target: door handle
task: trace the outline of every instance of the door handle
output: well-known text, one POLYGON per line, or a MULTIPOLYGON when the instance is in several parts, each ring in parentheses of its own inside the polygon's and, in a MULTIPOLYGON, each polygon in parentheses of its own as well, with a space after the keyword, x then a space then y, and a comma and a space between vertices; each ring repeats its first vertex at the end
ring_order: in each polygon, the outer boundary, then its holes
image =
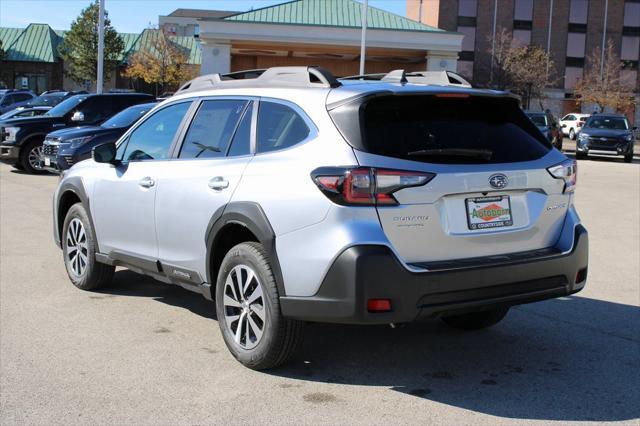
POLYGON ((229 181, 225 179, 221 176, 217 176, 213 178, 208 182, 209 189, 210 188, 214 190, 221 190, 225 189, 229 187, 229 181))
POLYGON ((139 185, 142 187, 146 188, 150 188, 154 186, 155 184, 155 180, 148 176, 143 178, 139 181, 139 185))

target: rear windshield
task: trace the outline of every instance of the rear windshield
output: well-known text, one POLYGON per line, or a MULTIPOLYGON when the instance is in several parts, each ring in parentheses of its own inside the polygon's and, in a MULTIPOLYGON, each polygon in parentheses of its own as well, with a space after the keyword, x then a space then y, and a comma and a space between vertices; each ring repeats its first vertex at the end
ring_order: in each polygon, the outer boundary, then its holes
POLYGON ((515 99, 476 96, 464 97, 440 97, 432 95, 406 95, 402 96, 381 96, 371 99, 359 108, 360 134, 346 129, 351 126, 347 116, 348 106, 341 106, 331 112, 332 117, 344 135, 354 148, 378 155, 431 163, 497 163, 531 161, 544 156, 551 148, 546 139, 520 109, 515 99))

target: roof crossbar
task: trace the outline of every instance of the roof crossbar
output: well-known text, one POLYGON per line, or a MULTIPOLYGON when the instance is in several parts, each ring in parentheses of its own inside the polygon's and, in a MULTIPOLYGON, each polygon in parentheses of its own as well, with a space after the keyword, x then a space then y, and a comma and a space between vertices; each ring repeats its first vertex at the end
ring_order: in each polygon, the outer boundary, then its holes
POLYGON ((290 67, 275 67, 264 69, 247 70, 224 74, 211 74, 197 77, 183 85, 176 93, 177 94, 204 90, 229 88, 234 87, 318 87, 334 88, 342 85, 328 70, 314 66, 292 66, 290 67))
POLYGON ((406 83, 447 86, 472 88, 471 84, 462 76, 454 72, 446 70, 440 71, 423 71, 407 72, 403 70, 395 70, 386 74, 382 73, 369 74, 349 76, 339 80, 361 80, 368 81, 373 80, 406 84, 406 83))

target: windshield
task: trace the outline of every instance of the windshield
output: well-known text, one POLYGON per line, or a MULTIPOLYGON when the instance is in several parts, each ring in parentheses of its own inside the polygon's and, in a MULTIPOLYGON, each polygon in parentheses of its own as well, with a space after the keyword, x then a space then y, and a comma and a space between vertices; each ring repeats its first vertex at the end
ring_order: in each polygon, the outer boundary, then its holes
POLYGON ((533 114, 528 117, 533 121, 536 126, 545 126, 547 125, 545 116, 541 114, 533 114))
POLYGON ((620 117, 591 117, 585 126, 586 128, 601 129, 629 130, 628 122, 626 118, 620 117))
POLYGON ((115 115, 101 125, 101 127, 110 128, 119 128, 128 127, 132 125, 154 106, 152 105, 143 107, 137 106, 126 109, 115 115))
POLYGON ((59 117, 63 116, 69 112, 74 108, 81 102, 87 98, 87 95, 76 95, 65 100, 60 103, 47 112, 45 115, 50 116, 59 117))
POLYGON ((31 106, 54 106, 61 102, 64 98, 66 96, 66 92, 60 92, 62 93, 49 94, 45 95, 41 95, 27 103, 31 106))

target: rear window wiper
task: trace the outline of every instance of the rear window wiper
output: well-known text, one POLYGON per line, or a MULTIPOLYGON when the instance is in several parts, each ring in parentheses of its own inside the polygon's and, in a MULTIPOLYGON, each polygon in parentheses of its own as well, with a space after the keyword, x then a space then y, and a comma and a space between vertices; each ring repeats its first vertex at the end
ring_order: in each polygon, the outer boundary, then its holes
POLYGON ((493 153, 491 150, 479 149, 451 148, 446 148, 444 149, 427 149, 408 152, 406 156, 432 156, 455 157, 478 158, 486 160, 491 160, 493 153))

